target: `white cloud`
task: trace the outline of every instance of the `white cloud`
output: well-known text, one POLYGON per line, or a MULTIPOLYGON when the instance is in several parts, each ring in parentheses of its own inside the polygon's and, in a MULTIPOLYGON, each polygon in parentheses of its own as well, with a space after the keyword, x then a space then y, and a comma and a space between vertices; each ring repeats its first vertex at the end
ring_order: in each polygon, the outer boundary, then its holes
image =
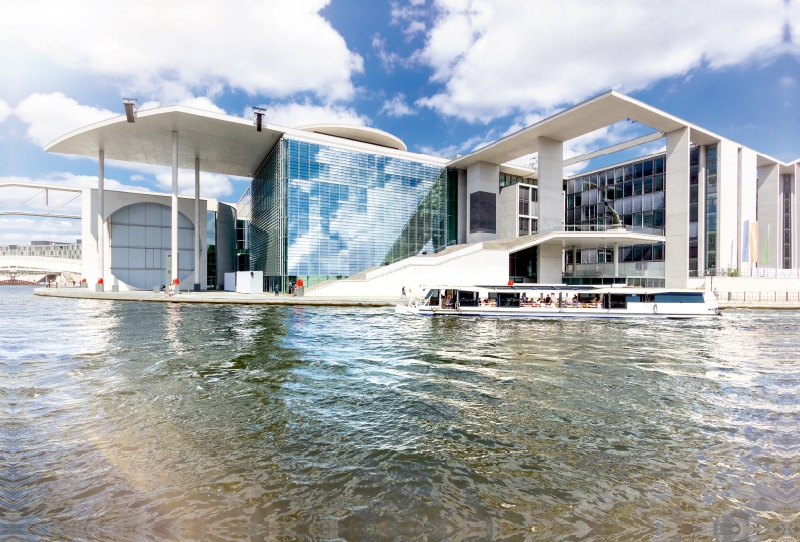
POLYGON ((434 68, 433 81, 445 84, 442 91, 417 102, 445 115, 483 122, 515 112, 539 111, 579 101, 610 88, 630 92, 645 88, 661 79, 685 74, 703 64, 716 69, 753 60, 769 59, 792 48, 783 37, 786 14, 783 0, 741 0, 727 3, 722 10, 716 3, 681 0, 665 3, 632 3, 624 0, 563 2, 520 2, 516 0, 437 0, 439 14, 427 36, 426 46, 414 58, 434 68), (523 20, 525 31, 516 31, 523 20))
POLYGON ((8 105, 4 100, 0 99, 0 123, 2 123, 12 112, 11 108, 8 105))
MULTIPOLYGON (((265 110, 265 122, 281 126, 294 127, 322 123, 337 123, 359 125, 368 125, 372 123, 368 117, 360 115, 352 108, 334 104, 320 105, 309 103, 297 103, 291 103, 262 106, 265 110)), ((252 110, 248 108, 244 114, 244 118, 252 118, 252 110)))
POLYGON ((396 65, 407 66, 407 61, 394 52, 387 52, 385 48, 386 40, 379 35, 381 34, 377 33, 373 37, 372 42, 372 46, 384 69, 389 73, 393 72, 396 65))
POLYGON ((183 105, 194 108, 224 114, 226 114, 225 110, 217 106, 207 97, 189 97, 191 98, 186 98, 178 102, 179 105, 183 105))
POLYGON ((34 142, 42 146, 71 131, 93 123, 113 117, 119 114, 108 110, 83 105, 59 92, 49 94, 32 94, 20 102, 14 110, 14 114, 28 125, 27 136, 34 142))
POLYGON ((347 99, 353 95, 352 74, 363 71, 363 58, 350 50, 342 37, 320 13, 331 0, 243 0, 233 4, 211 0, 143 0, 133 4, 87 0, 77 3, 47 0, 39 2, 18 2, 6 7, 4 16, 0 20, 0 62, 22 62, 42 54, 62 67, 96 75, 117 83, 125 94, 143 94, 171 104, 194 95, 213 95, 227 88, 282 98, 300 92, 309 92, 324 100, 347 99))
MULTIPOLYGON (((172 173, 170 167, 115 160, 106 160, 106 167, 115 167, 140 172, 129 177, 132 181, 147 182, 146 174, 152 176, 154 184, 158 191, 164 193, 171 193, 172 187, 172 173)), ((201 196, 225 200, 226 196, 239 195, 234 192, 244 192, 244 187, 235 187, 233 183, 248 183, 250 179, 207 172, 200 172, 200 180, 201 196)), ((178 169, 178 192, 183 195, 194 195, 194 170, 178 169)), ((96 177, 88 177, 93 180, 96 187, 96 177)), ((141 190, 143 188, 129 187, 141 190)), ((117 189, 105 185, 110 189, 117 189)))
POLYGON ((398 93, 395 97, 389 100, 385 101, 379 113, 385 113, 391 117, 399 118, 400 117, 410 115, 415 115, 416 111, 407 104, 403 93, 398 93))

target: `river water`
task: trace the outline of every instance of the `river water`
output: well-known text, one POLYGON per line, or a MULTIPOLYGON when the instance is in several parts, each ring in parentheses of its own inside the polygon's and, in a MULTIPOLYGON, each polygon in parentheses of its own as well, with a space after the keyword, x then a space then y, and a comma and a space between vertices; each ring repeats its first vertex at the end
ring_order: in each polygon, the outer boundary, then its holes
POLYGON ((723 318, 704 321, 513 321, 398 316, 389 308, 304 308, 168 304, 39 298, 27 287, 0 287, 0 539, 7 540, 624 540, 630 539, 789 540, 800 538, 799 311, 725 311, 723 318))

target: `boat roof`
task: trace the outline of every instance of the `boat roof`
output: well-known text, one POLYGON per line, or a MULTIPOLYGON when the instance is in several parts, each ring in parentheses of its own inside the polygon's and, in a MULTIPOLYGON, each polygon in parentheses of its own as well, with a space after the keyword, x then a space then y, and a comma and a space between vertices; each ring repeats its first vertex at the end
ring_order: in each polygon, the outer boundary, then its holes
POLYGON ((433 286, 427 289, 434 289, 445 290, 449 289, 460 290, 480 290, 507 293, 527 291, 574 292, 609 293, 628 294, 659 293, 704 293, 701 290, 668 288, 650 288, 640 287, 618 286, 576 285, 553 285, 530 283, 523 283, 511 285, 440 286, 433 286))

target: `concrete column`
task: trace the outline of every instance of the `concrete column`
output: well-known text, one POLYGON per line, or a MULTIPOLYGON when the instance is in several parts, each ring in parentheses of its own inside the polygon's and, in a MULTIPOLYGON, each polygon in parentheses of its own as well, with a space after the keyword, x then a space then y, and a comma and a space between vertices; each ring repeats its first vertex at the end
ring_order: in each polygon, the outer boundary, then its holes
POLYGON ((195 175, 194 208, 194 224, 195 228, 194 232, 194 291, 199 292, 201 288, 200 279, 200 202, 199 198, 200 188, 200 162, 199 157, 195 157, 195 175))
POLYGON ((99 154, 98 185, 98 223, 97 227, 98 267, 98 280, 104 280, 104 263, 105 245, 104 208, 104 151, 100 149, 99 154))
POLYGON ((717 184, 718 198, 717 237, 718 241, 717 254, 717 263, 719 270, 723 271, 730 267, 736 268, 738 217, 737 213, 738 205, 737 199, 738 189, 737 184, 740 147, 732 141, 723 139, 718 145, 718 173, 717 184))
POLYGON ((619 243, 615 242, 613 248, 614 252, 613 256, 614 270, 614 277, 619 277, 619 243))
POLYGON ((743 230, 745 222, 754 223, 756 218, 757 184, 758 173, 756 152, 742 147, 739 157, 739 169, 737 178, 738 184, 738 225, 737 240, 738 244, 737 253, 737 268, 741 270, 749 268, 751 264, 742 262, 742 248, 748 239, 747 234, 743 230))
POLYGON ((178 131, 172 131, 173 150, 172 157, 172 185, 171 208, 171 271, 173 280, 179 277, 178 271, 179 267, 178 234, 178 137, 178 131))
POLYGON ((758 266, 765 268, 777 268, 780 255, 780 242, 782 221, 780 199, 780 182, 779 163, 760 165, 758 171, 757 191, 758 195, 757 212, 758 219, 759 241, 757 258, 758 266), (766 249, 768 257, 766 263, 763 257, 766 249))
POLYGON ((497 199, 499 192, 499 165, 485 162, 476 162, 467 167, 467 199, 466 203, 467 211, 467 242, 470 243, 497 239, 498 226, 497 221, 497 199))
POLYGON ((463 244, 467 243, 467 234, 468 218, 467 203, 468 199, 467 186, 467 172, 463 170, 458 170, 458 185, 457 208, 458 221, 457 230, 457 244, 463 244))
POLYGON ((577 248, 573 245, 572 250, 573 272, 573 277, 577 277, 577 264, 580 262, 577 262, 577 248))
POLYGON ((667 133, 665 189, 665 239, 665 280, 667 288, 687 288, 688 282, 689 187, 689 127, 667 133))
POLYGON ((563 282, 562 273, 562 248, 560 244, 543 244, 538 246, 537 271, 537 282, 541 284, 560 284, 563 282))
POLYGON ((563 189, 563 142, 543 137, 538 137, 538 172, 539 216, 539 232, 559 231, 563 229, 564 220, 563 189))

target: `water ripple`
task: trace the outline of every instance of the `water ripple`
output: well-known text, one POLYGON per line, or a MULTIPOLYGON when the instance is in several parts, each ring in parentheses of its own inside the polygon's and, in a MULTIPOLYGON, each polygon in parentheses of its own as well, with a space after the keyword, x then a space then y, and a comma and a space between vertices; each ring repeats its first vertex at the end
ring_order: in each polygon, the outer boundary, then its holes
POLYGON ((26 287, 3 287, 0 300, 0 540, 231 540, 235 539, 428 540, 622 540, 646 538, 789 540, 800 538, 800 453, 797 355, 799 314, 788 311, 728 311, 722 319, 699 322, 516 321, 402 317, 389 309, 174 305, 38 298, 26 287))

